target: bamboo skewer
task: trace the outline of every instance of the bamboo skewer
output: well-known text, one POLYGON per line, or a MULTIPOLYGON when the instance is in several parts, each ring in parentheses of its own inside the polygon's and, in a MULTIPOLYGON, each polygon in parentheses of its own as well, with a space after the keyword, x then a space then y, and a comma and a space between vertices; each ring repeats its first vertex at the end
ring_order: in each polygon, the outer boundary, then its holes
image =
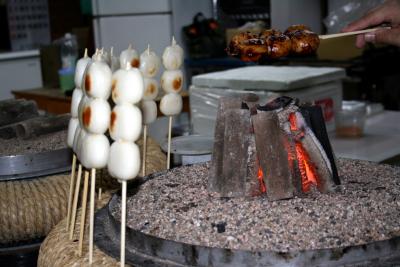
POLYGON ((120 266, 123 267, 125 266, 125 242, 126 222, 126 203, 127 187, 127 183, 124 179, 124 181, 122 181, 122 191, 121 210, 121 243, 120 250, 121 248, 120 255, 120 266))
POLYGON ((97 178, 99 178, 98 189, 98 198, 99 202, 101 200, 102 192, 102 176, 100 172, 100 176, 97 178))
POLYGON ((77 204, 79 196, 79 192, 82 174, 82 166, 83 165, 79 164, 78 169, 77 180, 75 186, 74 198, 73 200, 72 213, 70 225, 70 232, 69 239, 72 240, 75 226, 76 216, 77 208, 77 204))
POLYGON ((167 169, 170 169, 170 162, 171 146, 171 140, 172 124, 172 116, 169 116, 169 121, 168 138, 168 145, 167 162, 167 169))
POLYGON ((92 168, 91 171, 91 181, 90 200, 90 216, 89 235, 89 264, 93 264, 93 243, 94 225, 94 212, 95 202, 94 204, 95 198, 95 189, 96 173, 96 169, 92 168))
POLYGON ((73 197, 74 182, 75 178, 76 166, 76 156, 77 155, 73 154, 72 161, 71 176, 70 181, 69 194, 68 199, 67 214, 66 231, 68 232, 70 225, 72 201, 73 197))
POLYGON ((324 40, 325 39, 337 38, 340 37, 354 35, 362 34, 377 31, 375 30, 386 29, 391 29, 391 27, 376 27, 378 28, 374 28, 362 30, 349 32, 340 33, 324 35, 320 35, 319 38, 320 39, 324 40))
POLYGON ((143 130, 143 153, 142 170, 142 176, 144 177, 146 173, 146 161, 147 145, 147 125, 144 125, 143 130))
POLYGON ((84 233, 86 214, 87 198, 88 188, 89 176, 89 172, 87 171, 85 171, 84 181, 83 198, 82 197, 81 214, 80 230, 79 239, 79 254, 80 258, 82 256, 83 246, 84 233))

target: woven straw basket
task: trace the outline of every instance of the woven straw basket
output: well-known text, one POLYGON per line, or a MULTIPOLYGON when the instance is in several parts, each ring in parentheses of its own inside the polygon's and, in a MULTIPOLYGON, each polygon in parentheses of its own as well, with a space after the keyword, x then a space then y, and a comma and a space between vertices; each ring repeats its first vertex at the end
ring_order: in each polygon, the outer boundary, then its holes
MULTIPOLYGON (((70 180, 70 173, 66 174, 56 175, 27 180, 0 182, 0 245, 11 244, 18 242, 28 241, 46 236, 52 228, 66 216, 67 210, 67 202, 70 180)), ((147 157, 146 164, 146 172, 149 173, 162 170, 166 168, 166 158, 159 146, 153 139, 148 138, 147 157)), ((103 191, 111 190, 120 187, 120 184, 114 179, 109 176, 106 170, 102 170, 98 172, 98 184, 102 187, 103 191)), ((142 142, 141 140, 137 143, 141 146, 142 142)))
MULTIPOLYGON (((81 209, 79 209, 76 220, 74 236, 73 240, 70 241, 66 229, 66 219, 64 219, 52 229, 42 244, 40 249, 38 263, 38 267, 59 266, 84 266, 88 265, 88 240, 89 204, 86 213, 85 235, 83 253, 82 257, 79 257, 78 252, 78 240, 81 209)), ((152 139, 148 139, 146 167, 146 174, 148 174, 166 169, 166 157, 156 142, 152 139)), ((100 172, 101 180, 99 182, 106 191, 102 196, 101 200, 96 202, 96 208, 98 209, 106 205, 111 197, 112 192, 120 188, 120 184, 114 179, 108 176, 107 171, 105 170, 100 172)), ((94 261, 92 266, 120 266, 117 260, 107 255, 95 246, 94 249, 94 261)), ((142 145, 141 139, 137 144, 142 145)))

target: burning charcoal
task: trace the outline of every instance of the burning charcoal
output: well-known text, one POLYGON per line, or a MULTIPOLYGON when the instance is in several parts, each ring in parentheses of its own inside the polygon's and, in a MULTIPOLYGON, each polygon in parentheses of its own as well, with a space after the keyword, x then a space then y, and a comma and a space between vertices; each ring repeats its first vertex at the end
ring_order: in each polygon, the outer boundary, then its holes
POLYGON ((225 120, 225 115, 228 110, 233 109, 240 109, 242 102, 240 98, 226 97, 221 97, 219 101, 215 130, 214 143, 214 147, 212 157, 212 164, 210 170, 209 186, 209 190, 215 192, 219 192, 221 189, 221 185, 217 180, 222 176, 223 156, 224 142, 225 120))
POLYGON ((293 197, 296 190, 293 185, 293 179, 295 178, 290 170, 290 166, 289 162, 288 153, 285 148, 285 142, 287 142, 284 132, 280 129, 277 115, 273 112, 261 112, 252 117, 255 134, 258 158, 261 170, 264 175, 263 179, 266 186, 268 199, 273 200, 285 199, 293 197))
POLYGON ((323 122, 320 108, 308 107, 299 108, 297 99, 283 96, 275 99, 262 106, 258 105, 259 97, 253 94, 246 94, 240 97, 229 97, 221 98, 217 116, 213 157, 211 164, 208 188, 210 192, 216 192, 218 197, 225 198, 244 196, 255 196, 266 192, 269 200, 280 200, 302 195, 306 192, 312 193, 317 189, 321 192, 331 192, 335 190, 335 183, 339 184, 339 179, 335 180, 336 167, 325 128, 318 126, 323 122), (316 128, 315 134, 311 127, 316 128), (300 111, 304 113, 304 117, 300 111))
POLYGON ((244 94, 241 98, 243 102, 242 103, 242 109, 246 109, 250 110, 251 115, 255 115, 257 113, 257 109, 259 98, 256 94, 248 93, 246 94, 244 94))
POLYGON ((275 110, 286 107, 287 106, 292 102, 294 101, 294 99, 286 96, 281 96, 267 103, 263 106, 258 105, 257 109, 263 111, 270 111, 275 110))
POLYGON ((340 185, 340 180, 337 171, 336 163, 335 158, 328 136, 325 124, 321 107, 315 105, 313 106, 300 106, 300 110, 302 114, 305 118, 309 126, 321 144, 330 162, 332 169, 332 178, 336 185, 340 185))
POLYGON ((245 109, 250 110, 249 106, 246 104, 248 103, 242 102, 241 109, 245 109))
POLYGON ((245 181, 247 174, 247 165, 248 149, 250 134, 251 123, 250 122, 250 113, 246 110, 227 110, 225 118, 224 145, 223 152, 224 157, 222 161, 223 163, 222 176, 219 180, 221 186, 220 191, 221 196, 226 196, 230 197, 235 196, 243 196, 245 193, 245 181))
POLYGON ((247 168, 246 187, 246 196, 256 196, 266 192, 265 188, 262 187, 258 178, 259 166, 257 158, 257 153, 255 139, 254 132, 253 130, 251 136, 250 134, 248 149, 247 168))
POLYGON ((242 104, 241 109, 245 109, 250 111, 251 115, 253 115, 257 114, 257 112, 258 102, 250 103, 252 102, 242 102, 242 104))
POLYGON ((241 96, 241 98, 243 102, 250 102, 255 103, 259 101, 260 100, 258 95, 257 95, 253 93, 246 93, 241 96))
POLYGON ((309 153, 310 160, 315 166, 317 174, 318 172, 318 177, 317 186, 319 191, 324 193, 332 191, 334 186, 334 182, 333 182, 331 169, 326 159, 326 155, 323 155, 324 151, 320 149, 320 148, 310 134, 306 134, 302 142, 307 149, 309 153))
POLYGON ((322 146, 312 131, 307 125, 304 118, 300 112, 290 113, 289 119, 292 133, 295 132, 299 132, 294 135, 300 135, 299 139, 296 142, 296 148, 299 167, 303 181, 303 191, 309 191, 308 187, 304 182, 310 182, 315 184, 320 192, 329 192, 333 190, 334 184, 332 177, 332 168, 329 160, 322 146))

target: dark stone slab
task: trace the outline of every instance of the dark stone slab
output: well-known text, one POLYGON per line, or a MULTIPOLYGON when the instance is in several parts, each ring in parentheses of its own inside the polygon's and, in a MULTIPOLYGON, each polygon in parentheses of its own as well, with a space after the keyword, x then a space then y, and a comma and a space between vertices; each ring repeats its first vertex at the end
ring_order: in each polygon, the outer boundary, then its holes
POLYGON ((31 101, 23 100, 12 99, 0 101, 0 127, 10 124, 22 121, 35 117, 39 115, 37 106, 36 102, 29 100, 31 101))

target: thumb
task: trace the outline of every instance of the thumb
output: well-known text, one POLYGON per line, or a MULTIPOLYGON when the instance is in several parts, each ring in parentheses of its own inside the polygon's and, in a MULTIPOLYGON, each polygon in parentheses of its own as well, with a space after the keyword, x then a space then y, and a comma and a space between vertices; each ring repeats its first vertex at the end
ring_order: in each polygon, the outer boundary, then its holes
POLYGON ((398 46, 400 47, 400 28, 394 28, 396 29, 378 30, 374 32, 365 34, 365 42, 386 44, 398 46))

